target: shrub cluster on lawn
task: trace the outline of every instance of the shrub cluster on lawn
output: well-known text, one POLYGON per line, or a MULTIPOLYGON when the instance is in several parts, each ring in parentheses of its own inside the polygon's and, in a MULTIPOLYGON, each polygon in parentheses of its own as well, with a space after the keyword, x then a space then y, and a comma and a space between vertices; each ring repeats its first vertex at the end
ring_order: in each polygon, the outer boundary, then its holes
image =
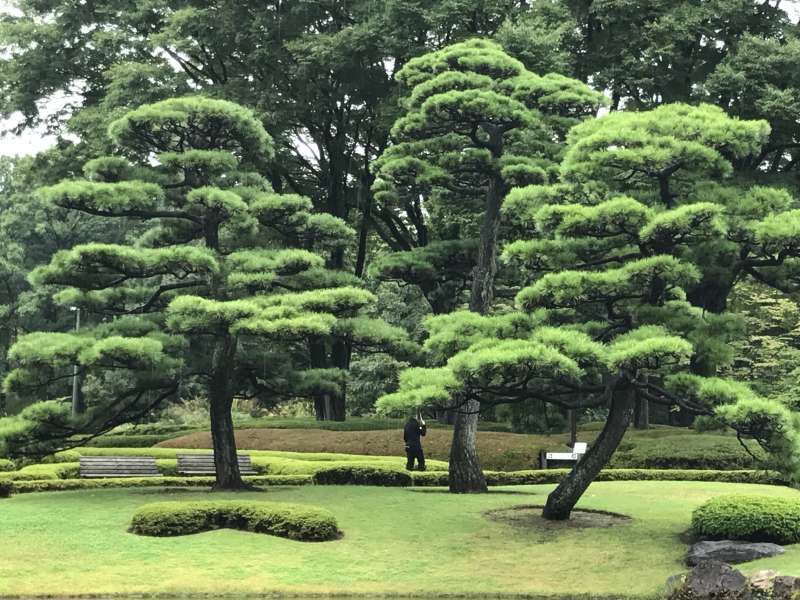
POLYGON ((11 460, 0 458, 0 472, 4 472, 13 471, 16 469, 15 463, 11 460))
MULTIPOLYGON (((398 470, 368 466, 355 465, 353 466, 336 466, 319 470, 312 477, 313 483, 320 485, 361 485, 384 486, 412 486, 414 481, 409 473, 398 470)), ((446 479, 447 474, 442 473, 446 479)))
POLYGON ((800 542, 800 499, 747 495, 727 495, 713 498, 695 510, 692 515, 691 532, 696 538, 713 539, 727 539, 790 544, 800 542))
POLYGON ((340 533, 335 517, 329 511, 314 507, 290 504, 250 501, 203 501, 199 502, 162 502, 145 505, 137 510, 132 518, 130 531, 141 535, 160 536, 186 535, 221 528, 230 528, 268 534, 300 541, 323 541, 337 538, 340 533))

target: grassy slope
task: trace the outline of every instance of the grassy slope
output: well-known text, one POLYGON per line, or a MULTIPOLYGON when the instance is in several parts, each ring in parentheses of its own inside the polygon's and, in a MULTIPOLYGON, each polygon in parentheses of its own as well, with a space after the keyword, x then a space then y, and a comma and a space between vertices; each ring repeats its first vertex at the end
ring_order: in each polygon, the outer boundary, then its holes
MULTIPOLYGON (((480 597, 493 593, 590 594, 620 597, 658 593, 668 576, 683 569, 680 562, 685 548, 679 536, 687 528, 692 508, 714 495, 733 491, 797 497, 798 491, 779 487, 680 482, 594 483, 582 502, 582 506, 620 512, 633 516, 632 522, 608 528, 548 530, 539 525, 524 530, 484 518, 483 512, 490 509, 542 502, 551 485, 514 488, 518 493, 458 496, 435 492, 380 488, 311 486, 214 497, 258 498, 323 506, 333 511, 346 535, 336 542, 308 544, 243 532, 224 530, 177 538, 154 539, 135 536, 126 532, 131 513, 143 503, 167 499, 183 500, 207 498, 210 494, 196 491, 116 490, 30 494, 0 500, 0 538, 9 550, 0 561, 0 595, 24 594, 45 595, 140 593, 257 593, 266 591, 304 593, 365 593, 471 594, 480 597)), ((787 574, 800 575, 800 548, 790 547, 784 556, 749 564, 749 569, 776 568, 787 574)))
MULTIPOLYGON (((720 468, 750 468, 752 461, 733 435, 699 434, 687 429, 659 427, 645 431, 629 430, 611 466, 623 467, 720 468), (713 460, 716 464, 706 464, 713 460)), ((236 434, 238 447, 243 450, 268 450, 318 452, 331 452, 368 455, 403 455, 402 430, 366 431, 331 431, 319 429, 262 429, 239 429, 236 434)), ((484 468, 490 470, 517 470, 538 468, 538 456, 541 449, 554 450, 567 449, 568 434, 540 435, 515 434, 480 430, 478 437, 478 451, 484 468)), ((448 461, 452 433, 449 429, 430 429, 424 444, 427 457, 448 461)), ((160 447, 183 448, 210 448, 211 441, 209 432, 198 432, 159 443, 160 447)), ((597 436, 598 430, 580 431, 579 440, 590 442, 597 436)))

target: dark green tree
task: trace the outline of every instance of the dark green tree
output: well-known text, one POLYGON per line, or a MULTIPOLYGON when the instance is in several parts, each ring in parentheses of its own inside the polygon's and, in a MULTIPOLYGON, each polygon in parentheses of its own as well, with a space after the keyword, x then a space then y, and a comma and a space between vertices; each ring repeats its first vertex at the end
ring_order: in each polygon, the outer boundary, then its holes
POLYGON ((256 396, 267 402, 337 389, 346 374, 340 371, 315 369, 309 348, 314 342, 329 346, 343 340, 356 348, 380 348, 403 342, 403 331, 358 313, 375 299, 367 290, 345 285, 337 272, 327 270, 322 255, 352 238, 353 232, 343 221, 326 214, 314 214, 310 199, 290 194, 275 194, 254 169, 263 169, 272 156, 272 140, 250 111, 226 101, 187 97, 145 105, 112 122, 110 134, 122 155, 97 158, 86 163, 86 180, 67 181, 42 189, 41 195, 56 206, 110 219, 122 219, 134 225, 126 244, 89 243, 56 253, 48 265, 35 269, 30 278, 34 284, 63 286, 56 298, 59 303, 78 306, 94 317, 93 325, 76 333, 37 332, 20 338, 9 353, 18 366, 6 378, 7 390, 37 392, 66 377, 65 369, 75 363, 86 380, 103 381, 103 394, 87 398, 89 412, 66 428, 67 433, 98 433, 142 415, 180 390, 181 383, 201 382, 208 393, 218 488, 241 488, 231 412, 234 396, 256 396))
MULTIPOLYGON (((385 276, 397 276, 417 284, 429 296, 449 295, 453 307, 453 283, 471 282, 468 304, 471 312, 489 314, 494 300, 501 207, 510 186, 548 182, 548 170, 553 170, 568 128, 587 116, 595 114, 603 97, 577 81, 553 74, 540 76, 531 72, 491 41, 471 40, 410 60, 396 76, 408 91, 404 101, 404 115, 392 126, 393 143, 379 160, 377 189, 383 202, 403 210, 420 246, 382 259, 376 267, 385 276), (460 218, 467 224, 458 232, 462 238, 475 239, 475 254, 467 253, 469 241, 450 240, 427 244, 426 212, 450 222, 460 218)), ((452 491, 480 491, 486 489, 475 446, 479 401, 472 397, 456 416, 450 459, 450 486, 452 491)))
MULTIPOLYGON (((549 519, 566 519, 583 493, 614 453, 632 419, 637 402, 653 402, 719 418, 745 436, 753 437, 771 452, 773 463, 794 478, 798 473, 800 418, 783 403, 761 397, 742 383, 695 374, 695 364, 716 365, 731 358, 727 343, 731 327, 726 315, 711 315, 686 300, 686 292, 701 281, 702 271, 692 262, 698 253, 691 250, 719 237, 726 229, 718 207, 710 203, 662 204, 657 186, 652 205, 621 195, 603 196, 602 182, 617 180, 609 176, 589 177, 573 153, 584 138, 570 137, 570 146, 561 169, 565 178, 587 175, 582 185, 561 183, 550 186, 528 186, 512 190, 504 210, 526 236, 506 247, 505 257, 528 275, 530 283, 515 297, 518 311, 489 317, 463 311, 430 319, 426 349, 447 359, 443 366, 432 369, 409 369, 401 374, 400 391, 382 397, 378 404, 386 411, 416 407, 461 407, 476 399, 488 405, 538 400, 568 409, 607 406, 610 412, 602 430, 585 456, 549 495, 542 515, 549 519)), ((635 113, 630 116, 660 124, 665 131, 691 131, 696 141, 691 144, 675 135, 664 134, 658 148, 611 141, 609 151, 627 166, 662 172, 663 161, 688 156, 688 175, 721 164, 711 142, 724 130, 733 155, 757 151, 766 131, 763 122, 736 122, 713 109, 667 106, 648 113, 635 113), (701 120, 708 128, 681 122, 688 113, 701 120), (716 118, 716 125, 701 118, 708 109, 716 118)), ((634 128, 619 128, 614 137, 641 142, 643 135, 634 128)), ((617 168, 617 160, 600 158, 592 169, 617 168)), ((577 126, 574 131, 616 120, 607 117, 577 126)), ((588 157, 605 154, 589 144, 582 149, 588 157)))

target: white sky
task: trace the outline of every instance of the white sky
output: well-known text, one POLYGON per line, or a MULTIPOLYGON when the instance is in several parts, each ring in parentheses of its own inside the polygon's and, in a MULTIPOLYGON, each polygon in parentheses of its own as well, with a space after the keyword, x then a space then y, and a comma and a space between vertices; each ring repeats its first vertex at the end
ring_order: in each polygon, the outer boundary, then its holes
MULTIPOLYGON (((22 135, 16 136, 0 134, 0 156, 9 156, 34 154, 47 148, 55 143, 55 136, 45 134, 42 128, 26 130, 22 135)), ((794 21, 800 18, 800 0, 783 0, 781 5, 789 14, 794 21)), ((46 102, 48 112, 57 110, 70 100, 69 96, 63 94, 46 102)), ((18 12, 11 6, 11 0, 0 0, 0 13, 11 13, 18 12)), ((21 119, 17 118, 4 121, 0 120, 0 132, 19 123, 21 119)), ((781 0, 771 0, 775 2, 781 0)))

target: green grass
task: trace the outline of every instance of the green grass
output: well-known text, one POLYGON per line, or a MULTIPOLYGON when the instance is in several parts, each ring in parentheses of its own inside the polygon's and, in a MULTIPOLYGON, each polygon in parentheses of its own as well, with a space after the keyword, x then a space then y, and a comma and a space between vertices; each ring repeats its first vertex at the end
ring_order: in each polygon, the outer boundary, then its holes
MULTIPOLYGON (((374 596, 386 593, 435 595, 460 594, 484 597, 493 594, 593 595, 611 597, 653 596, 663 589, 665 578, 684 569, 681 562, 686 547, 680 536, 689 526, 692 509, 716 495, 735 493, 763 494, 776 497, 799 497, 797 491, 782 487, 694 482, 606 482, 592 484, 581 503, 582 507, 624 513, 633 520, 608 528, 549 527, 534 519, 524 529, 485 517, 488 510, 543 503, 551 486, 521 486, 483 495, 454 496, 435 490, 314 486, 271 488, 264 492, 212 495, 220 499, 265 500, 318 506, 332 511, 345 535, 337 541, 309 544, 238 531, 222 530, 169 539, 143 538, 126 532, 132 514, 140 505, 161 500, 206 500, 212 497, 207 491, 140 489, 24 494, 0 501, 0 538, 7 549, 0 561, 0 595, 150 594, 157 593, 257 594, 266 592, 304 594, 350 593, 374 596)), ((784 555, 744 565, 746 572, 769 568, 800 576, 800 547, 789 547, 784 555)))

